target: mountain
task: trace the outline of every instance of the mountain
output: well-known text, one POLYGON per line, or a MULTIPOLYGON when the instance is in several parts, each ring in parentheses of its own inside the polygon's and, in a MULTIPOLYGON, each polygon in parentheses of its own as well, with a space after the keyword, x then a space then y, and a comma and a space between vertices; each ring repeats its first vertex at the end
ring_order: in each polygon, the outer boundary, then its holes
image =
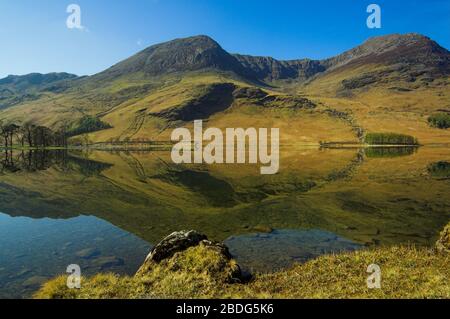
POLYGON ((222 49, 220 45, 208 36, 195 36, 190 38, 178 39, 160 44, 154 45, 96 75, 95 79, 113 78, 136 73, 142 73, 148 76, 158 76, 172 73, 196 71, 206 69, 218 69, 224 71, 231 71, 237 74, 243 74, 244 70, 241 64, 229 53, 222 49))
POLYGON ((235 54, 234 56, 244 68, 247 76, 256 78, 262 81, 269 82, 286 79, 290 79, 299 81, 303 81, 317 74, 326 70, 322 62, 308 59, 285 61, 280 61, 270 57, 257 57, 246 55, 241 55, 235 54))
POLYGON ((169 140, 172 127, 188 124, 193 118, 203 118, 216 127, 265 125, 286 128, 283 142, 317 143, 321 141, 350 141, 359 139, 367 131, 387 131, 412 134, 422 141, 439 142, 450 138, 448 131, 434 130, 427 125, 427 116, 438 110, 450 110, 449 80, 450 66, 450 52, 429 38, 418 34, 411 33, 402 35, 396 34, 372 38, 360 45, 337 56, 322 60, 305 59, 282 61, 269 57, 258 57, 228 53, 215 41, 207 36, 198 36, 174 40, 152 46, 96 75, 81 78, 65 73, 44 75, 10 76, 0 81, 0 118, 15 122, 29 120, 52 127, 63 125, 75 126, 81 118, 94 117, 108 124, 109 129, 89 134, 88 138, 93 142, 169 140))
POLYGON ((11 75, 7 76, 6 78, 0 79, 0 109, 12 106, 28 100, 38 99, 40 96, 39 92, 47 91, 50 92, 60 92, 69 87, 68 81, 78 78, 77 76, 69 73, 50 73, 48 74, 32 73, 23 76, 11 75))
MULTIPOLYGON (((423 75, 431 79, 448 76, 450 72, 450 56, 449 51, 427 37, 412 33, 404 35, 396 34, 371 38, 363 44, 334 57, 323 60, 312 60, 308 59, 281 61, 268 57, 257 57, 241 55, 234 55, 246 70, 246 74, 252 75, 263 81, 269 82, 279 80, 292 80, 300 82, 315 78, 316 76, 339 72, 361 66, 376 65, 389 67, 387 73, 397 71, 402 73, 405 81, 412 81, 419 76, 423 75)), ((377 78, 372 78, 371 83, 377 82, 377 78)), ((359 83, 348 83, 348 86, 357 85, 359 83)))
POLYGON ((448 75, 450 67, 449 52, 427 37, 412 33, 404 35, 397 34, 372 38, 359 46, 335 57, 323 60, 300 59, 296 60, 282 61, 269 57, 259 57, 228 53, 215 41, 207 36, 198 36, 175 40, 152 46, 117 64, 105 71, 95 76, 95 79, 108 79, 141 72, 148 76, 159 76, 165 74, 195 71, 209 69, 215 69, 223 71, 230 71, 251 81, 256 81, 270 82, 278 80, 292 80, 303 82, 319 74, 330 72, 345 66, 355 66, 375 63, 395 66, 394 69, 404 70, 412 65, 417 66, 415 70, 409 70, 411 74, 428 74, 434 76, 448 75))
POLYGON ((215 41, 207 36, 198 36, 175 40, 152 46, 100 73, 96 75, 96 79, 116 77, 139 72, 152 76, 174 73, 195 71, 207 69, 217 69, 223 71, 230 71, 249 80, 257 80, 267 82, 278 80, 294 80, 302 82, 311 78, 318 74, 330 72, 340 67, 361 65, 375 63, 387 65, 395 65, 398 70, 413 65, 417 66, 416 74, 421 72, 439 76, 446 75, 450 72, 450 63, 449 52, 427 37, 412 33, 404 35, 397 34, 372 38, 359 46, 335 57, 323 60, 300 59, 296 60, 282 61, 269 57, 259 57, 228 53, 215 41))
POLYGON ((434 41, 420 34, 411 33, 404 35, 397 34, 371 38, 363 44, 340 55, 321 61, 322 65, 326 68, 326 72, 320 74, 317 80, 340 76, 342 80, 342 89, 354 89, 376 84, 392 82, 410 84, 419 80, 426 84, 432 82, 436 79, 448 77, 450 73, 450 53, 434 41), (357 76, 347 76, 352 73, 357 73, 357 76))

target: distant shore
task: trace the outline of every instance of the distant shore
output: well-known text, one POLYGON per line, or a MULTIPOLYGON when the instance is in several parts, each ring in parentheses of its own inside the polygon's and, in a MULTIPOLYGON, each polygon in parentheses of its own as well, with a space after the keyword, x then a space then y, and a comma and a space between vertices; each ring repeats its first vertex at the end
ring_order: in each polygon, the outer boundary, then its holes
MULTIPOLYGON (((28 151, 45 150, 102 150, 121 151, 119 150, 130 151, 160 150, 162 151, 171 150, 174 144, 170 142, 157 142, 135 143, 130 142, 116 143, 98 143, 86 145, 69 145, 65 147, 56 146, 42 147, 24 147, 18 146, 8 147, 0 146, 0 150, 28 151)), ((340 142, 325 142, 327 143, 307 144, 288 144, 280 145, 280 148, 311 148, 334 149, 356 149, 379 148, 408 148, 431 147, 450 147, 450 143, 435 143, 415 145, 405 144, 406 145, 394 144, 383 144, 371 145, 364 143, 340 142)))

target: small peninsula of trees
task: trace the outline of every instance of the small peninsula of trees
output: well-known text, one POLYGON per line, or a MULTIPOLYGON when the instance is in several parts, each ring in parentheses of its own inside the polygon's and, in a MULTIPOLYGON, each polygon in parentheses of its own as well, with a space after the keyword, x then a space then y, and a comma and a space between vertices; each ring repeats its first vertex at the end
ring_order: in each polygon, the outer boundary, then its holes
POLYGON ((12 123, 5 123, 0 120, 0 147, 6 148, 21 147, 37 148, 56 147, 67 147, 67 134, 65 128, 63 128, 57 131, 54 131, 47 127, 43 126, 35 125, 29 122, 19 125, 12 123))
POLYGON ((365 138, 365 143, 372 145, 408 145, 412 146, 419 145, 418 140, 414 137, 409 135, 394 133, 368 133, 365 138))

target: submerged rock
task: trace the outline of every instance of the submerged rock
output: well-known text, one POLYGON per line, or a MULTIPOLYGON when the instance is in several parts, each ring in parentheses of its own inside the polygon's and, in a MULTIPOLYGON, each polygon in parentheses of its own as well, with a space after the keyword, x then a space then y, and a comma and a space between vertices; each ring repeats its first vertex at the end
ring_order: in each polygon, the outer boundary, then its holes
POLYGON ((450 251, 450 223, 448 223, 440 234, 440 236, 437 242, 436 243, 436 249, 440 252, 444 252, 449 253, 450 251))
POLYGON ((78 257, 85 259, 89 259, 97 256, 100 255, 100 251, 94 248, 87 248, 76 252, 75 255, 78 257))
POLYGON ((124 265, 124 260, 115 256, 101 256, 92 260, 91 265, 92 267, 101 269, 102 271, 112 267, 115 267, 124 265))

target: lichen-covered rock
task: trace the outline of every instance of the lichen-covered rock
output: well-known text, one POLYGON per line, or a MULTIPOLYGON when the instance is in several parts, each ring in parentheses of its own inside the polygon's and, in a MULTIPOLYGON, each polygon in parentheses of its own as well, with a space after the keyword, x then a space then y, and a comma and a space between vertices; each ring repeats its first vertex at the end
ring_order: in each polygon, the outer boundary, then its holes
POLYGON ((182 231, 174 232, 166 237, 151 250, 150 254, 146 257, 146 262, 148 261, 159 262, 164 259, 169 258, 177 252, 182 251, 190 247, 198 245, 200 241, 207 239, 207 236, 199 233, 193 230, 189 231, 182 231))
POLYGON ((157 269, 160 270, 175 272, 180 271, 185 272, 200 273, 216 280, 228 282, 239 282, 244 279, 239 266, 233 259, 228 249, 224 244, 208 240, 206 236, 195 231, 176 231, 165 238, 153 248, 143 264, 136 273, 136 277, 143 277, 148 276, 157 269))
POLYGON ((436 243, 436 249, 440 252, 449 253, 450 251, 450 223, 446 225, 443 231, 442 231, 438 240, 436 243))

